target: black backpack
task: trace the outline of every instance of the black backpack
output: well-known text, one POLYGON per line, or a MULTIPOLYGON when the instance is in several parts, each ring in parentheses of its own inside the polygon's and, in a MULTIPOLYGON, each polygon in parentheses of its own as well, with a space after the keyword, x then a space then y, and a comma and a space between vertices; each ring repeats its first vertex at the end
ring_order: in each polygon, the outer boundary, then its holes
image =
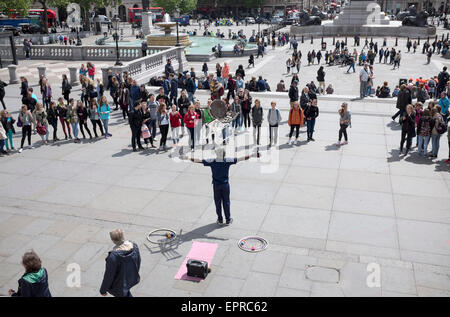
POLYGON ((448 82, 449 78, 449 74, 446 72, 441 72, 438 77, 439 83, 442 84, 442 83, 445 84, 448 82))

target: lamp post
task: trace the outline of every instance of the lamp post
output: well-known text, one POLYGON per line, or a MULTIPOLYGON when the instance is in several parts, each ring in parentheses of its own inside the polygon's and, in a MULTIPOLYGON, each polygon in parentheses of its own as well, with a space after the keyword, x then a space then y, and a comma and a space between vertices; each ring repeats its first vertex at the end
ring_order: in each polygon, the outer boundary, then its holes
POLYGON ((176 46, 180 46, 179 39, 179 30, 178 26, 179 22, 180 12, 178 8, 175 8, 174 13, 173 11, 173 15, 176 20, 176 25, 177 39, 175 47, 176 46))
POLYGON ((114 35, 116 43, 116 61, 115 66, 122 66, 122 64, 120 61, 119 48, 118 43, 119 37, 118 33, 119 25, 120 20, 116 14, 112 20, 113 27, 115 31, 115 35, 114 35))

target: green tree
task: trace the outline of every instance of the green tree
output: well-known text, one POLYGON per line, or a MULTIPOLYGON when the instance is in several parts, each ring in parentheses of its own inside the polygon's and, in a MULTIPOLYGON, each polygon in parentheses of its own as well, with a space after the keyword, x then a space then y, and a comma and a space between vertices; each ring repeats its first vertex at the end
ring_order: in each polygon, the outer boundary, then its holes
POLYGON ((79 4, 81 11, 84 27, 85 30, 90 30, 90 22, 91 12, 96 8, 104 8, 109 6, 116 7, 122 4, 122 0, 73 0, 70 2, 73 2, 79 4))
POLYGON ((179 6, 179 8, 182 14, 189 14, 193 12, 197 7, 197 0, 181 0, 179 6))
POLYGON ((6 15, 10 15, 11 13, 10 9, 11 10, 15 11, 21 16, 26 16, 31 5, 33 1, 31 0, 1 0, 0 3, 0 13, 2 13, 6 15))
POLYGON ((66 6, 69 2, 69 0, 37 0, 37 2, 39 2, 41 4, 44 11, 43 15, 44 15, 43 27, 46 33, 48 33, 48 22, 47 9, 50 7, 57 7, 66 6))
POLYGON ((196 9, 197 5, 197 0, 155 0, 154 2, 156 6, 163 7, 165 12, 170 13, 168 14, 173 14, 176 8, 178 8, 179 9, 181 14, 187 14, 192 13, 192 11, 196 9))

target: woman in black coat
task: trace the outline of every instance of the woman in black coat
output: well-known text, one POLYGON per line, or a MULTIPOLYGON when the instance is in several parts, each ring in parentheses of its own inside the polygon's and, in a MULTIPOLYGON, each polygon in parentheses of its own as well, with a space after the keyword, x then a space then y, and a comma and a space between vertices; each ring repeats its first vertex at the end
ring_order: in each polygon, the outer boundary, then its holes
POLYGON ((236 78, 239 74, 244 81, 245 78, 245 70, 244 70, 242 65, 239 65, 237 70, 236 70, 235 74, 236 78))
POLYGON ((412 105, 410 104, 406 106, 406 111, 400 118, 400 122, 402 126, 401 135, 400 149, 400 153, 404 152, 403 151, 403 147, 406 139, 406 150, 405 154, 406 156, 411 147, 412 143, 412 139, 415 135, 415 113, 412 105))
POLYGON ((71 92, 72 87, 71 86, 69 83, 67 76, 64 73, 62 76, 63 79, 62 84, 62 94, 67 102, 68 105, 69 103, 69 96, 71 92))
POLYGON ((5 93, 5 88, 8 84, 4 82, 1 79, 0 82, 0 102, 2 103, 3 107, 3 109, 7 109, 6 108, 4 101, 5 93))

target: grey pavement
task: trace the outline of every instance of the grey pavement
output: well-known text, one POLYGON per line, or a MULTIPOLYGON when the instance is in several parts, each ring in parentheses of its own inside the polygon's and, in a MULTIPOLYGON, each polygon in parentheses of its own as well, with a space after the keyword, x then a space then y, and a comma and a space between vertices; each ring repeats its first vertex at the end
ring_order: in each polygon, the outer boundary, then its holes
MULTIPOLYGON (((407 158, 398 154, 400 129, 390 118, 395 109, 394 103, 379 100, 349 102, 353 115, 348 144, 340 147, 333 145, 337 141, 339 101, 319 99, 320 115, 316 123, 315 142, 306 142, 306 128, 301 128, 300 145, 286 145, 288 129, 287 120, 288 101, 286 96, 268 97, 261 96, 261 105, 267 110, 272 99, 277 100, 283 119, 278 150, 261 148, 261 158, 239 163, 230 169, 232 226, 217 227, 209 168, 196 163, 175 161, 169 152, 150 150, 132 153, 130 143, 130 129, 119 113, 113 113, 111 121, 112 138, 76 143, 64 141, 43 147, 38 136, 32 135, 35 147, 0 159, 0 296, 16 286, 22 273, 21 256, 26 250, 36 249, 49 273, 50 288, 54 296, 98 296, 107 252, 112 248, 108 232, 117 227, 124 228, 127 237, 139 245, 142 258, 141 281, 131 292, 137 296, 450 296, 450 166, 442 162, 448 155, 447 136, 441 138, 439 157, 433 161, 417 156, 415 149, 407 158), (218 248, 212 263, 212 273, 201 283, 173 280, 193 241, 217 243, 218 248), (178 247, 166 252, 150 247, 145 234, 156 228, 171 228, 184 233, 178 247), (238 240, 248 235, 258 235, 270 241, 267 250, 257 254, 244 252, 237 247, 238 240), (81 288, 70 288, 66 283, 70 262, 81 266, 81 288), (374 265, 380 267, 379 284, 372 288, 366 283, 374 265), (271 162, 278 168, 267 174, 271 162)), ((441 64, 418 68, 423 56, 404 55, 402 68, 394 73, 384 65, 374 67, 381 80, 385 75, 392 83, 398 77, 437 74, 441 64)), ((330 80, 343 95, 354 94, 354 74, 346 77, 335 71, 329 71, 330 80)), ((279 48, 259 69, 269 75, 284 68, 284 52, 279 48)), ((7 101, 13 111, 18 109, 18 85, 7 88, 7 101)), ((251 131, 239 133, 229 146, 238 145, 252 139, 251 131)), ((303 67, 302 79, 311 81, 317 66, 303 67)), ((266 121, 263 125, 262 146, 268 143, 268 129, 266 121)), ((202 105, 208 96, 199 93, 202 105)), ((14 140, 16 147, 20 136, 16 134, 14 140)), ((240 148, 238 155, 243 155, 246 149, 240 148)))

